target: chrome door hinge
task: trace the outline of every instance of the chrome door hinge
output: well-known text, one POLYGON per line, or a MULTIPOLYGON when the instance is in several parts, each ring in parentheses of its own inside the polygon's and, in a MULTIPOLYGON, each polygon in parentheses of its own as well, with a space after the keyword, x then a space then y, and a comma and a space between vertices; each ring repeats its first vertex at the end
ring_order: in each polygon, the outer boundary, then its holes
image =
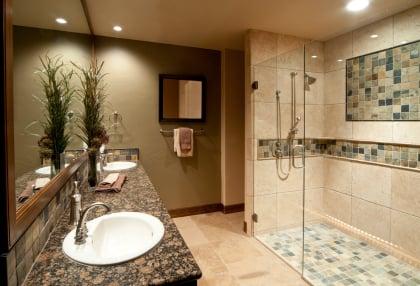
POLYGON ((253 215, 252 213, 252 218, 253 222, 256 222, 257 224, 258 220, 258 216, 255 212, 253 215))

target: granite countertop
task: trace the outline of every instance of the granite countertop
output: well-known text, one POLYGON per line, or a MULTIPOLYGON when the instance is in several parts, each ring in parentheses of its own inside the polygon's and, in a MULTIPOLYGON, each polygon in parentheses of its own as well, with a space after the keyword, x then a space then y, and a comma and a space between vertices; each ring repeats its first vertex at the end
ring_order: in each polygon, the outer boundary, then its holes
MULTIPOLYGON (((112 208, 112 212, 125 211, 135 211, 147 213, 157 217, 162 221, 165 227, 165 233, 161 242, 154 248, 144 255, 134 260, 120 264, 107 266, 93 266, 80 264, 67 257, 62 251, 62 242, 65 236, 73 227, 68 225, 69 217, 69 210, 67 210, 53 231, 45 247, 37 258, 31 271, 26 278, 24 285, 141 285, 161 285, 169 283, 174 283, 200 279, 201 271, 167 211, 159 196, 143 168, 140 166, 134 170, 126 172, 127 180, 120 193, 100 193, 88 192, 83 194, 83 202, 85 206, 91 203, 100 201, 109 204, 112 208)), ((97 209, 95 215, 102 215, 102 210, 97 209)))
POLYGON ((34 172, 36 171, 30 171, 23 174, 17 178, 15 182, 16 210, 26 203, 31 200, 32 197, 30 197, 26 200, 23 202, 19 202, 18 199, 21 193, 26 189, 28 182, 33 181, 34 181, 38 178, 42 178, 49 177, 48 175, 41 175, 34 172))

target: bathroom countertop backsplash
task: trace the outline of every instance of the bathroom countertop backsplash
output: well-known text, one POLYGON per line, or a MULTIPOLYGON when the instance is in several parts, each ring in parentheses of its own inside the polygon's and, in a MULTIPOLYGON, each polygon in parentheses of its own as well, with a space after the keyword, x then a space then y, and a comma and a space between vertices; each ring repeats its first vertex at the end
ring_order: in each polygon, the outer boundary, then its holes
MULTIPOLYGON (((99 266, 83 265, 72 260, 65 255, 62 250, 62 242, 65 236, 73 227, 68 224, 69 218, 69 211, 67 210, 56 226, 44 248, 36 260, 31 271, 25 281, 24 285, 141 285, 160 285, 198 279, 201 277, 201 271, 172 220, 159 196, 143 168, 140 165, 137 169, 126 172, 127 180, 120 193, 97 193, 89 192, 83 194, 83 202, 85 206, 94 202, 103 202, 109 204, 112 208, 112 212, 125 211, 135 211, 148 213, 160 219, 165 227, 165 233, 161 242, 149 252, 139 258, 121 264, 106 266, 99 266)), ((103 213, 101 209, 92 212, 90 219, 103 213)))

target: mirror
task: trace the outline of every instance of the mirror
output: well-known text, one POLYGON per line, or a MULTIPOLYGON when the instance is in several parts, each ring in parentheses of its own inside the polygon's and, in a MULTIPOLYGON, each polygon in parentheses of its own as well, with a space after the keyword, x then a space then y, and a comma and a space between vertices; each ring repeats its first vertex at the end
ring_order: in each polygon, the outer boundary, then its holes
POLYGON ((201 122, 205 121, 205 105, 206 83, 205 77, 197 76, 162 75, 159 75, 159 118, 160 122, 171 122, 180 121, 191 122, 196 121, 201 122))
POLYGON ((51 0, 13 0, 12 4, 13 10, 13 111, 15 186, 16 208, 17 212, 24 205, 29 203, 34 196, 56 175, 76 158, 64 154, 67 149, 81 149, 81 142, 75 134, 77 131, 75 119, 79 109, 74 89, 78 84, 77 78, 72 72, 73 68, 71 62, 81 65, 87 65, 91 58, 91 40, 89 27, 80 1, 68 0, 61 1, 51 0))

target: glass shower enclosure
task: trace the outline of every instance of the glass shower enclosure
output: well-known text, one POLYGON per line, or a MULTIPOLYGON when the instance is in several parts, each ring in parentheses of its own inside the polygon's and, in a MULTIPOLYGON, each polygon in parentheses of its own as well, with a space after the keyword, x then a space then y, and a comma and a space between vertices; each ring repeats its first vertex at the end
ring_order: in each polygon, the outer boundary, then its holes
MULTIPOLYGON (((325 130, 329 127, 329 114, 332 110, 325 99, 325 75, 322 43, 314 41, 278 54, 277 56, 251 66, 251 75, 253 84, 252 101, 252 127, 254 138, 254 156, 251 162, 253 173, 253 215, 252 234, 257 240, 301 274, 303 279, 312 285, 420 285, 420 271, 405 255, 401 256, 393 245, 355 226, 351 214, 354 207, 351 186, 347 188, 341 176, 359 166, 350 166, 356 162, 346 158, 336 158, 332 156, 334 148, 340 148, 339 138, 325 137, 325 130), (349 211, 349 219, 344 215, 345 209, 349 211)), ((344 93, 336 95, 345 97, 344 93)))

